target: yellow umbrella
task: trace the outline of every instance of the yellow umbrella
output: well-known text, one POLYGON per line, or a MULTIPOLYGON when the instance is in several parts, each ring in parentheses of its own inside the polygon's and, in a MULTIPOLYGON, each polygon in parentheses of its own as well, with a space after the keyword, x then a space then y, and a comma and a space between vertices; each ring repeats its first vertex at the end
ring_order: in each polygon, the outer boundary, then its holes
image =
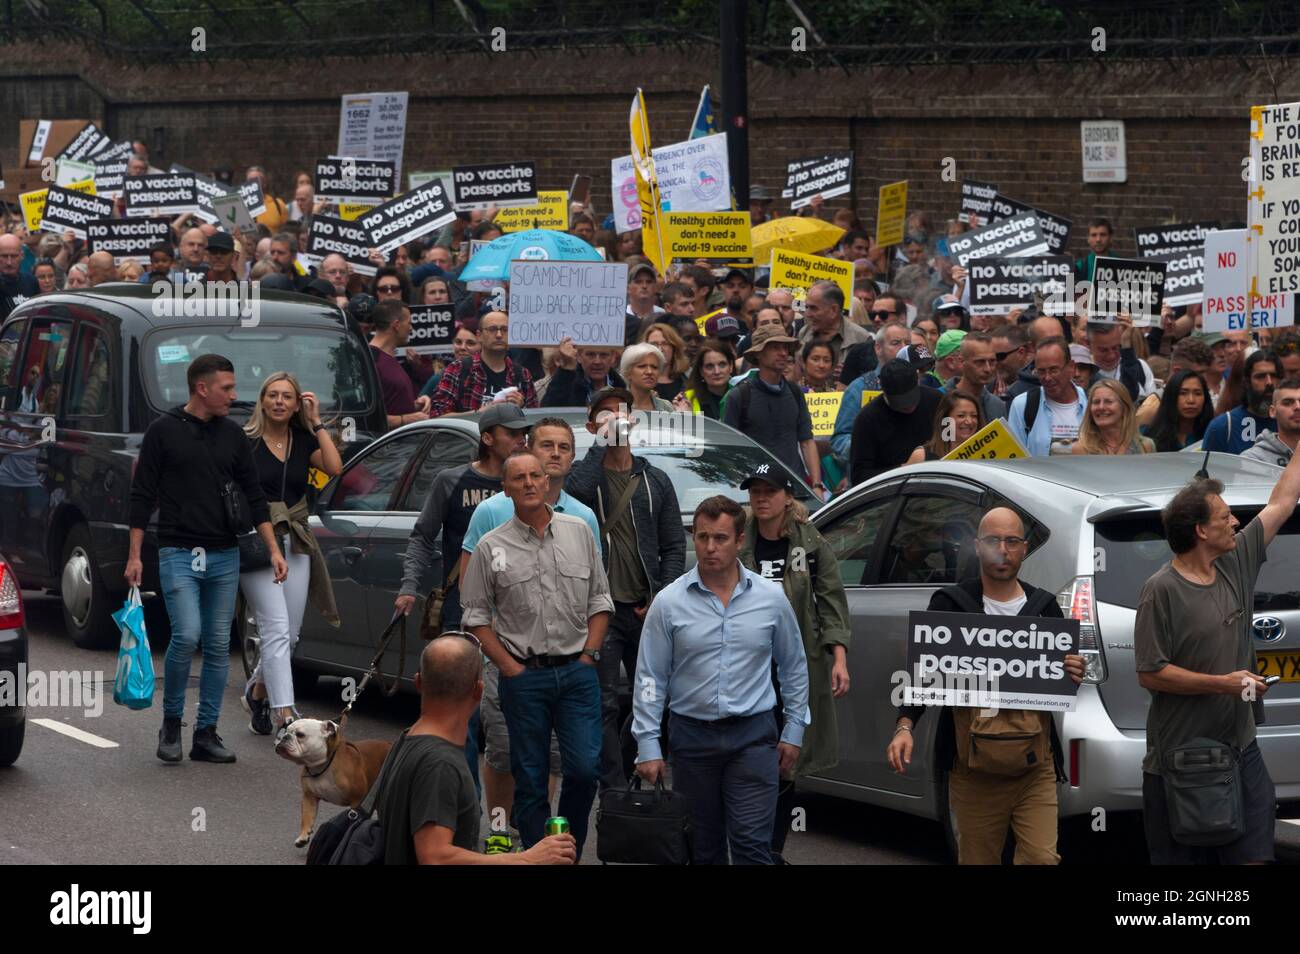
POLYGON ((801 217, 792 216, 774 219, 754 227, 751 234, 754 259, 756 264, 763 265, 768 263, 773 249, 778 247, 794 251, 810 254, 832 248, 844 234, 845 230, 815 217, 801 217))

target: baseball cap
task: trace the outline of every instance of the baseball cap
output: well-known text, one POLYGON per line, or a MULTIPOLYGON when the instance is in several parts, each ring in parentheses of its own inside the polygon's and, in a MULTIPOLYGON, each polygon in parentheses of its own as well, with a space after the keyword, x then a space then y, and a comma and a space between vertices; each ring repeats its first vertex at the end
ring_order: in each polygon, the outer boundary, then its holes
POLYGON ((641 262, 633 265, 629 270, 628 277, 629 284, 633 280, 640 274, 644 272, 649 273, 652 279, 657 279, 657 274, 654 268, 651 264, 645 262, 641 262))
POLYGON ((705 329, 707 337, 717 338, 740 337, 744 333, 739 320, 729 314, 716 314, 706 322, 705 329))
POLYGON ((212 234, 207 240, 207 247, 208 251, 220 251, 233 252, 235 248, 234 238, 228 233, 219 231, 212 234))
POLYGON ((335 294, 333 285, 328 281, 322 278, 313 278, 306 286, 304 290, 306 294, 322 298, 333 298, 335 294))
POLYGON ((364 293, 359 293, 350 298, 347 307, 347 312, 352 319, 361 324, 369 324, 374 309, 378 303, 374 296, 364 293))
POLYGON ((925 345, 908 345, 901 349, 895 358, 908 362, 915 370, 923 371, 932 369, 936 362, 934 356, 925 345))
POLYGON ((1096 362, 1093 357, 1090 350, 1087 346, 1076 343, 1069 346, 1070 359, 1075 363, 1095 366, 1096 362))
POLYGON ((786 334, 781 326, 768 324, 760 328, 752 334, 749 345, 743 353, 747 356, 762 351, 766 345, 773 342, 798 346, 798 340, 786 334))
POLYGON ((733 276, 737 276, 747 283, 752 284, 753 280, 750 273, 740 268, 732 268, 725 273, 722 281, 725 282, 731 280, 733 276))
POLYGON ((773 197, 770 191, 765 187, 761 185, 751 185, 749 192, 749 197, 751 202, 773 202, 773 197))
POLYGON ((479 418, 479 431, 480 435, 497 426, 503 426, 513 430, 529 429, 532 425, 526 420, 523 410, 512 402, 502 400, 489 405, 479 418))
POLYGON ((944 332, 938 339, 935 350, 935 356, 939 359, 943 359, 959 349, 967 332, 957 329, 953 329, 944 332))
POLYGON ((934 309, 935 313, 955 313, 968 314, 967 308, 962 304, 960 300, 950 295, 944 295, 934 302, 934 309))
POLYGON ((879 378, 886 403, 891 409, 904 412, 913 410, 920 401, 920 388, 916 369, 906 361, 895 358, 884 365, 880 372, 879 378))
POLYGON ((592 396, 588 408, 590 421, 594 421, 596 410, 600 403, 611 398, 616 398, 630 410, 634 402, 633 394, 627 388, 607 386, 600 389, 592 396))
POLYGON ((1191 336, 1201 341, 1207 346, 1211 348, 1228 340, 1224 335, 1218 332, 1198 332, 1191 336))
POLYGON ((765 482, 779 489, 791 491, 792 487, 789 477, 778 465, 771 463, 762 463, 755 467, 739 486, 739 490, 748 490, 755 481, 765 482))
POLYGON ((277 273, 272 273, 264 276, 259 282, 260 289, 263 291, 275 290, 280 291, 296 291, 295 287, 293 283, 287 276, 277 273))

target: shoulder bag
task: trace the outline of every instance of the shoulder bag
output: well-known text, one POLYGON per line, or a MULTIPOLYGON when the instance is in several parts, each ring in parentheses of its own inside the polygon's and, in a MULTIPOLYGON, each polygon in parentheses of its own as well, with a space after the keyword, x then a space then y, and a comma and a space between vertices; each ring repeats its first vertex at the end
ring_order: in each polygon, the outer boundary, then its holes
POLYGON ((390 751, 372 788, 357 808, 339 813, 321 826, 311 840, 306 861, 307 865, 382 865, 385 861, 385 839, 380 820, 372 817, 383 792, 384 785, 391 772, 396 770, 400 753, 407 738, 405 730, 390 751))

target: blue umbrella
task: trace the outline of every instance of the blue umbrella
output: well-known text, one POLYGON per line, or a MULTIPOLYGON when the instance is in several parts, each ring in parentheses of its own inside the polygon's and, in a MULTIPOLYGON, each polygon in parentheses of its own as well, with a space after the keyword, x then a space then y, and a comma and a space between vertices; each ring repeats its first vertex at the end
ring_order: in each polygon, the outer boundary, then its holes
POLYGON ((542 229, 533 229, 502 235, 479 250, 456 277, 462 282, 481 281, 508 281, 511 260, 546 261, 603 261, 598 252, 584 240, 568 233, 542 229))

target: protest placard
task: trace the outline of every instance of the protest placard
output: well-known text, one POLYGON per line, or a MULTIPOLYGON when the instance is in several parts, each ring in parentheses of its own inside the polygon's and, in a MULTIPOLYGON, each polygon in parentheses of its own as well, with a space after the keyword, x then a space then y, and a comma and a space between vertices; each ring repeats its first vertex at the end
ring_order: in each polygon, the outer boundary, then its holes
POLYGON ((905 236, 907 185, 907 180, 880 186, 875 240, 877 245, 884 246, 900 244, 905 236))
POLYGON ((1088 316, 1090 321, 1113 322, 1121 312, 1130 314, 1135 327, 1149 326, 1158 320, 1163 299, 1166 266, 1164 262, 1153 259, 1127 259, 1099 256, 1095 260, 1093 277, 1088 296, 1088 316))
POLYGON ((366 202, 364 203, 340 203, 337 205, 338 213, 338 217, 346 221, 354 221, 363 214, 375 208, 378 203, 372 202, 366 202))
POLYGON ((123 196, 125 203, 125 212, 128 217, 152 216, 168 214, 175 215, 185 212, 200 212, 194 173, 166 173, 126 176, 123 181, 123 196))
POLYGON ((170 222, 164 217, 155 218, 115 219, 100 219, 86 223, 88 253, 106 251, 113 255, 115 263, 120 264, 131 261, 148 266, 151 246, 159 242, 171 242, 170 222))
POLYGON ((261 182, 255 179, 246 181, 238 187, 237 191, 243 201, 250 216, 255 217, 263 214, 267 211, 261 182))
POLYGON ((89 122, 74 137, 55 158, 74 161, 86 161, 112 144, 111 139, 102 132, 94 122, 89 122))
POLYGON ((453 183, 456 211, 483 210, 495 205, 499 208, 535 204, 537 200, 537 187, 536 164, 531 161, 478 165, 458 166, 453 169, 453 183))
POLYGON ((1047 253, 1049 245, 1034 212, 1030 211, 996 223, 979 230, 963 233, 947 240, 950 254, 960 266, 967 267, 970 261, 990 257, 1021 257, 1031 255, 1043 255, 1047 253))
POLYGON ((123 143, 116 147, 106 150, 95 157, 93 178, 97 194, 106 198, 119 198, 123 190, 123 181, 126 175, 131 154, 129 143, 123 143), (126 146, 125 151, 119 151, 120 146, 126 146))
POLYGON ((300 255, 299 259, 309 266, 318 266, 325 256, 336 253, 342 256, 356 273, 367 276, 374 276, 377 267, 369 259, 370 237, 368 231, 362 224, 319 214, 311 218, 306 252, 300 255))
POLYGON ((81 182, 95 177, 96 165, 92 162, 82 162, 65 159, 56 159, 55 180, 54 184, 65 188, 76 182, 81 182))
POLYGON ((242 196, 238 193, 231 193, 212 199, 212 207, 217 220, 217 226, 231 235, 257 233, 257 227, 254 223, 242 196))
POLYGON ((1263 295, 1300 292, 1300 102, 1251 108, 1251 151, 1247 238, 1253 293, 1263 295))
POLYGON ((792 196, 791 209, 797 209, 808 205, 813 196, 820 195, 824 198, 830 198, 848 193, 852 187, 853 151, 849 150, 827 154, 811 160, 801 160, 794 170, 788 173, 787 186, 792 196))
POLYGON ((1156 257, 1189 250, 1203 251, 1206 237, 1212 231, 1218 228, 1218 222, 1207 221, 1135 228, 1135 243, 1139 257, 1156 257))
POLYGON ((48 190, 40 223, 40 229, 61 235, 66 231, 70 231, 80 239, 86 239, 86 226, 90 221, 112 217, 114 203, 108 199, 53 185, 48 190))
POLYGON ((408 93, 403 91, 350 94, 342 96, 336 156, 381 160, 393 163, 396 173, 400 175, 405 137, 405 126, 408 107, 408 93))
POLYGON ((641 219, 634 167, 630 155, 611 160, 611 192, 614 210, 615 231, 620 234, 640 228, 641 219))
POLYGON ((186 174, 192 176, 195 187, 195 193, 197 205, 196 215, 208 223, 216 224, 219 217, 214 205, 214 201, 232 193, 228 187, 212 178, 173 164, 171 173, 186 174))
POLYGON ((853 263, 811 255, 777 247, 773 249, 769 285, 771 289, 781 288, 790 291, 798 301, 804 299, 809 288, 818 281, 827 280, 835 282, 843 293, 846 307, 852 301, 853 263))
POLYGON ((959 211, 961 220, 969 222, 969 216, 973 213, 976 217, 976 227, 986 227, 992 220, 993 201, 998 192, 997 186, 986 182, 970 179, 964 179, 961 184, 961 202, 959 211))
POLYGON ((795 192, 789 185, 792 175, 801 169, 817 162, 818 158, 800 159, 787 162, 787 182, 786 187, 781 190, 781 198, 791 198, 795 192))
POLYGON ((665 252, 669 259, 708 259, 735 264, 744 264, 753 261, 749 212, 727 212, 693 213, 672 212, 666 214, 663 239, 665 252))
POLYGON ((1080 622, 1075 619, 1028 617, 922 611, 909 611, 906 678, 903 683, 903 704, 910 705, 964 706, 984 710, 1026 709, 1054 711, 1074 711, 1078 687, 1065 668, 1065 656, 1078 653, 1080 622))
POLYGON ((361 216, 358 220, 369 234, 369 245, 386 254, 400 245, 440 228, 455 218, 455 211, 441 181, 435 180, 385 203, 361 216))
POLYGON ((626 306, 627 264, 619 262, 516 261, 511 261, 509 294, 510 342, 513 347, 557 345, 564 337, 571 337, 575 345, 621 347, 624 343, 626 306))
POLYGON ((813 437, 828 437, 833 436, 835 421, 841 403, 842 393, 835 391, 828 392, 809 392, 803 396, 811 418, 813 437))
POLYGON ((863 390, 862 397, 861 406, 864 407, 877 397, 881 395, 884 392, 880 390, 863 390))
POLYGON ((318 200, 337 203, 346 202, 376 202, 392 197, 396 190, 397 174, 394 162, 350 157, 329 157, 317 160, 313 177, 315 195, 318 200))
POLYGON ((53 125, 53 121, 42 119, 37 121, 34 131, 28 158, 29 164, 39 164, 43 156, 53 125))
POLYGON ((1247 229, 1213 231, 1207 234, 1204 254, 1203 331, 1227 332, 1294 325, 1295 321, 1295 296, 1286 292, 1254 296, 1248 315, 1246 306, 1251 280, 1247 251, 1247 229))
MULTIPOLYGON (((717 134, 650 149, 659 183, 663 211, 693 212, 724 211, 731 208, 730 177, 725 134, 717 134)), ((621 233, 642 227, 632 157, 626 154, 611 161, 611 180, 616 232, 621 233)))
POLYGON ((1064 254, 1067 247, 1073 220, 1053 214, 1018 201, 999 192, 994 195, 992 203, 992 221, 996 223, 1028 213, 1034 214, 1048 244, 1047 254, 1054 255, 1064 254))
POLYGON ((19 198, 24 218, 24 223, 28 232, 33 233, 40 231, 40 224, 44 209, 48 188, 21 194, 19 198))
POLYGON ((1073 270, 1071 259, 1067 256, 1027 256, 1015 258, 997 257, 974 260, 968 267, 970 287, 970 310, 972 315, 1002 315, 1014 308, 1025 308, 1034 303, 1035 293, 1044 294, 1044 286, 1052 282, 1069 283, 1073 270))
POLYGON ((1081 122, 1082 177, 1083 183, 1123 183, 1127 181, 1125 128, 1123 120, 1085 121, 1081 122))
POLYGON ((554 190, 538 192, 538 203, 522 206, 517 206, 500 210, 493 222, 505 233, 509 233, 536 228, 560 231, 567 231, 569 227, 569 211, 567 190, 554 190))
POLYGON ((410 305, 412 320, 411 331, 405 352, 425 355, 453 353, 452 342, 455 333, 454 324, 455 306, 449 303, 434 305, 410 305))
POLYGON ((1165 279, 1163 287, 1163 302, 1175 307, 1198 303, 1202 301, 1204 282, 1204 244, 1199 248, 1148 256, 1152 261, 1162 262, 1166 265, 1165 279))
POLYGON ((944 456, 944 460, 996 460, 1023 458, 1030 456, 1025 449, 1010 431, 1005 420, 997 417, 970 438, 944 456))

